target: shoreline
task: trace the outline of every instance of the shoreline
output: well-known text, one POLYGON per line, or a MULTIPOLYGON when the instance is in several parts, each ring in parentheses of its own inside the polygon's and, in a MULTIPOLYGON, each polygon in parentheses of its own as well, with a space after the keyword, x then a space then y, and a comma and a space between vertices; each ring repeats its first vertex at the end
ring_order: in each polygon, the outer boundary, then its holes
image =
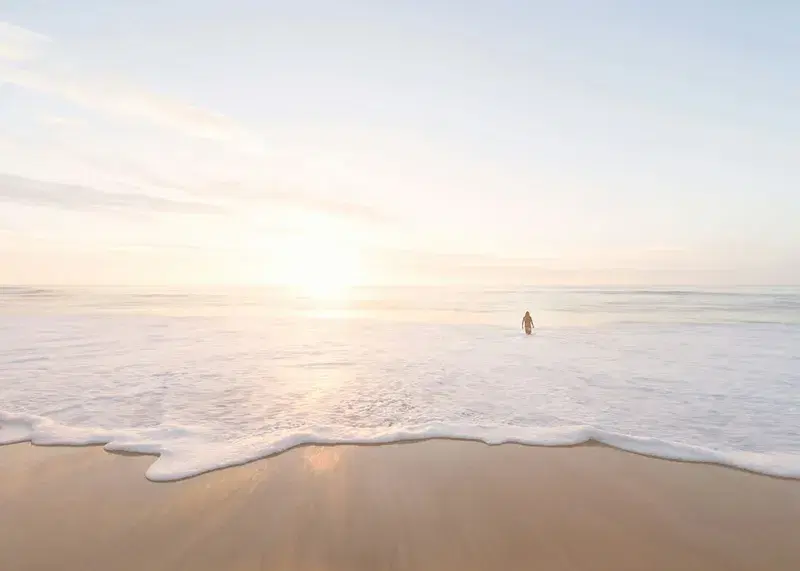
MULTIPOLYGON (((766 478, 800 482, 800 476, 788 476, 766 473, 744 467, 707 460, 695 460, 664 457, 649 453, 626 450, 592 438, 585 441, 572 444, 531 444, 523 442, 512 442, 490 443, 477 439, 441 436, 405 439, 387 442, 302 443, 271 454, 213 468, 194 474, 171 479, 149 479, 145 473, 142 477, 155 484, 165 484, 190 480, 205 475, 242 467, 281 456, 305 448, 324 448, 347 447, 360 448, 413 445, 433 441, 469 443, 488 447, 507 446, 518 446, 535 449, 542 448, 563 448, 568 449, 586 447, 599 447, 624 453, 665 462, 708 466, 737 471, 766 478)), ((0 444, 0 454, 5 447, 25 445, 35 448, 54 448, 99 449, 105 453, 123 457, 144 457, 151 458, 153 463, 161 457, 161 453, 106 449, 107 443, 67 444, 58 443, 52 444, 45 443, 39 444, 27 440, 0 444)))
POLYGON ((563 448, 597 445, 650 458, 685 463, 718 466, 773 478, 800 481, 800 453, 765 453, 734 451, 720 451, 699 446, 613 432, 580 425, 537 428, 542 432, 530 436, 526 428, 506 427, 511 433, 496 432, 496 429, 432 424, 411 426, 392 433, 386 432, 369 436, 349 435, 330 436, 303 432, 286 436, 276 441, 250 441, 249 446, 226 449, 222 460, 216 462, 207 458, 197 461, 197 451, 187 448, 179 454, 155 440, 148 442, 147 436, 133 437, 133 442, 112 431, 93 432, 89 429, 79 429, 82 436, 75 436, 71 427, 63 425, 48 426, 44 433, 38 433, 39 417, 0 413, 0 447, 27 443, 33 446, 102 447, 106 452, 139 454, 154 457, 146 472, 147 479, 158 482, 186 480, 203 474, 240 466, 281 455, 297 448, 309 446, 377 446, 411 444, 437 440, 476 443, 488 446, 517 445, 535 448, 563 448), (5 442, 2 435, 9 430, 13 435, 16 429, 17 436, 5 442), (194 464, 180 461, 186 456, 195 460, 194 464), (58 430, 66 430, 67 437, 60 434, 58 430))
POLYGON ((599 569, 797 570, 800 566, 800 548, 795 537, 800 514, 800 481, 760 475, 716 465, 656 459, 594 443, 554 447, 519 444, 488 445, 465 440, 439 439, 392 444, 299 446, 271 457, 177 481, 153 483, 142 475, 152 455, 98 451, 100 445, 60 446, 22 443, 0 446, 0 523, 0 569, 11 571, 102 569, 319 569, 355 571, 373 569, 599 569))

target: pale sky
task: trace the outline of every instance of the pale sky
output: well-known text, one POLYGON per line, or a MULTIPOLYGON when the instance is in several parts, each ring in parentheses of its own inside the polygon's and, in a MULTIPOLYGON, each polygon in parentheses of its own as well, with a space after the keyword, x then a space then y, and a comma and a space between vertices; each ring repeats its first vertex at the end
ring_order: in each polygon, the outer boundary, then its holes
POLYGON ((264 0, 5 0, 0 3, 0 283, 302 283, 337 274, 342 283, 643 283, 800 284, 800 3, 793 1, 682 0, 448 1, 323 1, 275 2, 264 0))

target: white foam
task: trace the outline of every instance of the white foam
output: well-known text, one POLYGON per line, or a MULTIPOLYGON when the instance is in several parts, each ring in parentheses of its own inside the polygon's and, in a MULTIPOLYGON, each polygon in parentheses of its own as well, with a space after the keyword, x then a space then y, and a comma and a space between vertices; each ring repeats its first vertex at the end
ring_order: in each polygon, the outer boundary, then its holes
POLYGON ((203 429, 190 430, 184 427, 168 426, 142 430, 114 431, 62 426, 48 419, 29 415, 15 415, 0 412, 0 445, 29 441, 36 445, 104 445, 104 450, 145 454, 159 456, 144 474, 152 481, 170 481, 188 478, 210 471, 239 465, 278 454, 302 445, 368 445, 397 443, 436 439, 455 439, 476 441, 491 445, 512 443, 534 446, 570 446, 596 441, 624 451, 675 461, 718 464, 772 476, 800 479, 800 455, 728 452, 605 431, 589 426, 563 426, 543 428, 455 426, 435 423, 390 430, 357 431, 344 429, 317 428, 262 439, 252 438, 235 442, 215 443, 203 442, 203 429))

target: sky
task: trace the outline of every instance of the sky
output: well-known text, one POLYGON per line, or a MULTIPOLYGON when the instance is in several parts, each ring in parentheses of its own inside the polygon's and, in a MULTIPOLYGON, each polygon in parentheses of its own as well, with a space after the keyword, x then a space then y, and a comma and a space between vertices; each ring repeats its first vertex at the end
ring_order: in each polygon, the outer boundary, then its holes
POLYGON ((463 283, 518 285, 557 284, 800 284, 800 4, 794 1, 680 0, 647 3, 636 0, 339 2, 243 0, 70 0, 3 0, 0 4, 0 284, 326 284, 328 288, 362 284, 463 283))

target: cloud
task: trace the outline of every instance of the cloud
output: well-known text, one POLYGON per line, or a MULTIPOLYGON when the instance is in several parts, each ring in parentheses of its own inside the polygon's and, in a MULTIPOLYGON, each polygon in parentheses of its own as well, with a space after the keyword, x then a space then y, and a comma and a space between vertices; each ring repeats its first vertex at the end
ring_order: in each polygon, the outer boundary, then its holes
POLYGON ((491 254, 458 253, 425 251, 399 248, 382 248, 383 254, 390 256, 393 262, 418 268, 433 269, 444 267, 476 270, 503 269, 510 269, 551 268, 556 260, 552 258, 528 258, 495 255, 491 254))
POLYGON ((95 111, 145 120, 157 126, 166 127, 197 137, 250 145, 255 148, 259 143, 257 138, 223 115, 195 106, 144 91, 125 84, 104 79, 93 79, 74 77, 52 70, 45 71, 14 68, 0 69, 0 81, 35 91, 57 96, 95 111))
MULTIPOLYGON (((477 254, 441 253, 419 250, 384 248, 372 248, 365 252, 374 273, 392 284, 455 284, 505 288, 510 287, 517 288, 563 286, 659 286, 682 287, 690 285, 720 286, 741 285, 797 285, 800 275, 794 250, 766 252, 760 248, 745 265, 735 261, 720 261, 720 253, 709 250, 703 253, 705 264, 695 264, 692 259, 685 263, 672 263, 663 265, 624 263, 619 259, 608 259, 605 266, 599 263, 589 266, 577 259, 545 258, 522 258, 477 254)), ((661 248, 654 251, 668 253, 671 262, 682 250, 661 248)))
POLYGON ((224 115, 181 101, 152 93, 121 81, 105 77, 85 77, 70 71, 65 71, 45 58, 39 58, 41 46, 50 40, 44 36, 8 23, 0 22, 0 59, 13 60, 17 65, 0 65, 0 83, 8 83, 27 89, 60 97, 77 105, 114 115, 143 120, 158 126, 170 128, 192 136, 239 144, 254 149, 262 148, 261 138, 224 115))
POLYGON ((262 185, 239 183, 233 183, 218 183, 207 187, 206 192, 218 193, 222 191, 229 197, 255 202, 263 202, 325 214, 336 217, 373 225, 394 223, 398 220, 390 214, 370 206, 346 200, 310 194, 299 190, 264 190, 262 185))
MULTIPOLYGON (((205 196, 219 197, 222 190, 226 196, 249 204, 281 207, 319 213, 351 222, 379 225, 394 222, 393 217, 375 208, 335 197, 323 196, 278 185, 278 190, 268 190, 275 187, 253 179, 244 184, 205 185, 199 180, 206 170, 228 172, 232 170, 255 171, 262 170, 266 147, 261 136, 221 114, 174 99, 152 93, 118 79, 75 72, 74 66, 58 63, 67 56, 62 49, 56 54, 40 50, 51 40, 33 32, 8 23, 0 26, 0 46, 6 46, 9 53, 15 53, 14 61, 5 64, 0 58, 0 83, 11 84, 30 91, 51 95, 94 111, 101 112, 113 117, 126 118, 170 129, 183 134, 228 143, 233 154, 221 156, 215 149, 201 165, 193 165, 187 171, 194 180, 182 180, 185 176, 151 176, 142 168, 127 169, 137 172, 136 179, 146 179, 148 185, 180 189, 185 192, 197 194, 200 200, 205 196)), ((67 128, 81 126, 83 122, 62 116, 40 115, 36 119, 49 127, 67 128)), ((100 170, 107 170, 109 165, 119 165, 127 160, 122 156, 104 157, 100 170)), ((69 142, 60 157, 76 154, 69 142)), ((36 194, 27 200, 51 200, 36 194)), ((57 145, 55 138, 50 138, 49 145, 57 145)), ((278 164, 278 170, 287 167, 278 164)))
POLYGON ((74 211, 115 210, 132 210, 146 212, 161 212, 195 214, 207 214, 220 212, 220 208, 211 204, 193 201, 181 201, 135 193, 112 193, 81 185, 66 184, 39 180, 0 173, 0 202, 6 202, 26 205, 54 207, 74 211))
POLYGON ((35 58, 41 51, 51 40, 45 36, 14 25, 9 23, 0 21, 0 60, 23 61, 35 58))
POLYGON ((273 191, 262 194, 263 198, 270 201, 320 212, 372 224, 381 224, 394 222, 394 218, 383 212, 366 205, 330 198, 310 195, 297 192, 281 191, 273 191))
POLYGON ((52 115, 40 115, 37 119, 41 124, 52 127, 73 128, 82 127, 85 123, 78 118, 72 117, 52 115))

